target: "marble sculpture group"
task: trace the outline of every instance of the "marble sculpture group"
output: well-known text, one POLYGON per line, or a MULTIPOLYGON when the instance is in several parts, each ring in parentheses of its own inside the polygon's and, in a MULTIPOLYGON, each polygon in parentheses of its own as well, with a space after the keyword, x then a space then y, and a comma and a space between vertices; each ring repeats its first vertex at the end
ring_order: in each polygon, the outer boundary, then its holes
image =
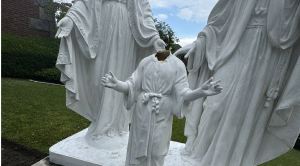
POLYGON ((186 121, 184 134, 188 137, 185 148, 180 150, 182 159, 194 166, 254 166, 278 157, 293 148, 300 130, 300 0, 219 0, 209 15, 206 27, 199 33, 196 41, 180 49, 172 55, 169 51, 165 50, 165 44, 156 30, 148 0, 77 0, 62 20, 58 24, 57 38, 62 38, 56 65, 61 72, 61 80, 66 86, 66 106, 91 121, 85 139, 90 146, 109 150, 122 148, 127 145, 120 142, 129 137, 125 166, 162 166, 170 144, 173 114, 179 118, 186 117, 186 121), (175 56, 184 54, 188 61, 187 67, 175 56), (129 135, 129 122, 131 126, 129 135))

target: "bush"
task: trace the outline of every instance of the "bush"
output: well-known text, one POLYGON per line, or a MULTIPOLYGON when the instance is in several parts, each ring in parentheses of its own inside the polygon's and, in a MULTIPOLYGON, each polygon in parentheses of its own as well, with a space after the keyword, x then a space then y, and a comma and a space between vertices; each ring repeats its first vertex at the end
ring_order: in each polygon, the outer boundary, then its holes
POLYGON ((294 148, 300 150, 300 133, 295 144, 294 148))
POLYGON ((60 82, 60 78, 61 72, 56 68, 51 68, 47 69, 43 69, 42 71, 35 72, 34 75, 33 79, 37 80, 48 81, 46 82, 62 83, 60 82))
POLYGON ((30 37, 23 37, 2 33, 1 41, 2 43, 2 54, 1 58, 2 62, 2 77, 27 78, 34 78, 37 74, 40 80, 53 81, 48 78, 55 78, 54 82, 57 81, 54 71, 56 61, 59 47, 59 40, 55 39, 48 38, 30 37), (42 78, 43 75, 47 76, 47 78, 42 78), (47 74, 41 74, 43 73, 49 73, 47 74), (48 69, 51 68, 51 70, 48 69))

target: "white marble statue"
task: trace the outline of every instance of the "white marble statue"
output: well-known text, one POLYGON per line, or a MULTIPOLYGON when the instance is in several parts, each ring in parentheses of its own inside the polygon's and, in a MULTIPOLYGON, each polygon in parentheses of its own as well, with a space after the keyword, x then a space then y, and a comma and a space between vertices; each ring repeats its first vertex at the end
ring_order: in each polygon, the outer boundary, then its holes
POLYGON ((195 42, 179 50, 175 54, 186 52, 189 58, 187 67, 189 72, 188 81, 192 90, 198 87, 206 80, 212 76, 216 79, 221 79, 223 84, 223 92, 219 95, 199 99, 193 102, 190 110, 186 116, 185 134, 188 138, 185 149, 182 153, 185 160, 190 162, 195 166, 253 166, 263 163, 281 155, 292 149, 300 130, 300 39, 300 0, 219 0, 210 14, 207 25, 199 34, 195 42))
POLYGON ((128 111, 136 102, 131 124, 129 141, 127 151, 126 162, 126 166, 136 165, 145 166, 163 166, 165 157, 167 154, 169 148, 172 130, 173 115, 176 115, 179 119, 183 117, 190 101, 203 97, 219 94, 222 89, 219 85, 219 81, 212 82, 212 78, 207 81, 200 87, 195 90, 190 90, 187 81, 187 76, 185 66, 178 58, 174 56, 168 51, 163 51, 157 54, 154 54, 143 59, 131 77, 125 82, 119 81, 111 72, 103 77, 102 84, 117 91, 124 93, 124 104, 128 111), (159 61, 161 57, 159 54, 168 54, 159 61))
POLYGON ((133 72, 140 61, 143 55, 148 55, 164 48, 165 43, 160 38, 153 21, 152 14, 148 0, 77 0, 62 20, 58 24, 59 29, 56 35, 58 38, 62 38, 56 66, 62 72, 61 77, 61 81, 65 83, 66 91, 66 106, 91 121, 86 138, 90 146, 106 149, 117 149, 127 145, 128 134, 128 130, 131 114, 122 106, 123 100, 121 94, 110 89, 106 89, 100 84, 102 76, 109 71, 113 71, 118 78, 125 79, 133 72))

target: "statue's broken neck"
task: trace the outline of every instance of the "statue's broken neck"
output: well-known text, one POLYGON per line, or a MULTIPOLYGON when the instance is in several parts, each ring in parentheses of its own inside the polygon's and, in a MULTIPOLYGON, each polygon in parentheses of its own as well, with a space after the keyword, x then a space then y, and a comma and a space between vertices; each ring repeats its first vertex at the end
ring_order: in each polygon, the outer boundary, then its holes
POLYGON ((168 50, 162 50, 158 52, 157 52, 155 56, 156 57, 158 61, 165 61, 170 54, 170 51, 168 50))

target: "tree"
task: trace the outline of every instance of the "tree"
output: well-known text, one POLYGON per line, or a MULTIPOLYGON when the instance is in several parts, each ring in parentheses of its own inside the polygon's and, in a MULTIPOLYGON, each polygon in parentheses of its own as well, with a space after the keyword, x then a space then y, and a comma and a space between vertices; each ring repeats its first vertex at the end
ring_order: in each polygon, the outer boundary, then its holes
POLYGON ((166 48, 168 51, 171 46, 172 48, 172 53, 173 53, 181 47, 181 46, 177 44, 175 44, 179 42, 179 37, 178 39, 175 35, 175 33, 169 25, 164 22, 161 21, 157 22, 157 19, 154 19, 155 25, 156 28, 159 33, 160 37, 166 44, 166 48))
POLYGON ((75 2, 73 1, 70 3, 65 2, 62 0, 56 0, 55 2, 51 0, 50 3, 44 4, 40 4, 40 5, 44 10, 46 13, 55 15, 56 22, 58 23, 67 13, 67 12, 73 4, 75 2))

